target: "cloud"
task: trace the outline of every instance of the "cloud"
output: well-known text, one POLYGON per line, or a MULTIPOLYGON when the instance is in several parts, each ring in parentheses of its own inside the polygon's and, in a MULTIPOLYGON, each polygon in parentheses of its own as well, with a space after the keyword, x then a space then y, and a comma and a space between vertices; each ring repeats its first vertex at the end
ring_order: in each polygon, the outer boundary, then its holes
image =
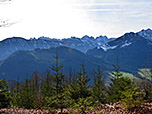
POLYGON ((88 17, 93 24, 96 25, 97 31, 103 31, 103 33, 107 34, 110 36, 114 35, 118 36, 118 33, 123 33, 130 30, 135 30, 136 32, 138 28, 139 30, 143 28, 149 27, 149 23, 152 23, 152 0, 111 0, 102 0, 102 2, 99 0, 92 0, 92 2, 88 2, 85 4, 76 4, 82 11, 87 12, 88 16, 88 17))
POLYGON ((112 37, 117 37, 123 34, 124 32, 135 31, 151 26, 150 23, 152 23, 152 0, 31 0, 27 0, 23 1, 19 0, 15 0, 9 6, 5 5, 0 5, 0 13, 2 17, 12 18, 11 17, 19 20, 22 19, 21 23, 16 24, 10 28, 5 28, 0 31, 2 34, 13 36, 24 36, 28 38, 33 36, 34 37, 38 37, 42 35, 52 37, 61 37, 59 38, 74 36, 74 35, 80 37, 87 34, 93 36, 106 35, 112 37))
POLYGON ((82 10, 88 12, 88 16, 89 14, 90 16, 91 17, 99 17, 97 18, 103 17, 102 12, 104 15, 104 17, 107 17, 105 16, 110 14, 109 13, 112 15, 115 14, 116 16, 116 13, 118 17, 123 15, 122 14, 122 13, 127 15, 124 17, 136 17, 149 16, 147 15, 151 14, 152 10, 152 5, 151 7, 152 2, 137 2, 133 1, 135 2, 127 2, 111 3, 112 2, 100 3, 85 4, 81 4, 81 6, 83 6, 82 10), (91 12, 95 12, 93 16, 91 16, 93 14, 93 13, 89 13, 91 12), (105 12, 107 12, 107 14, 106 14, 105 12), (139 15, 136 15, 137 14, 139 15), (98 16, 95 16, 96 15, 98 16))

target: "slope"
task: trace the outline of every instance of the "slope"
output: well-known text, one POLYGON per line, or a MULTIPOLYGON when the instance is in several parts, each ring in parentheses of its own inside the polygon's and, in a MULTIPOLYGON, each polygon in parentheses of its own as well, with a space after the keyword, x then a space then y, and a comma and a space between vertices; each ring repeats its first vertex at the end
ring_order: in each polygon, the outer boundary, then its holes
POLYGON ((23 51, 18 51, 14 53, 6 59, 0 64, 0 71, 2 72, 2 76, 9 80, 16 80, 18 75, 19 76, 20 76, 21 81, 27 77, 31 77, 32 73, 37 71, 38 72, 45 73, 49 68, 51 66, 55 64, 55 60, 54 57, 56 54, 56 49, 59 55, 59 63, 64 65, 64 71, 67 75, 68 74, 70 70, 77 71, 79 71, 81 63, 82 64, 86 64, 86 69, 87 71, 90 75, 91 77, 91 72, 100 65, 102 70, 107 70, 112 67, 111 66, 103 61, 103 60, 97 58, 90 55, 87 55, 75 49, 64 47, 57 47, 59 48, 41 49, 37 49, 28 51, 22 50, 23 51))
POLYGON ((150 67, 150 63, 152 60, 152 41, 145 38, 141 36, 136 33, 130 32, 132 33, 127 33, 120 37, 115 40, 108 43, 104 46, 99 47, 92 49, 87 52, 88 55, 93 55, 106 61, 110 63, 116 64, 117 58, 120 66, 123 71, 132 72, 134 72, 141 68, 145 68, 150 67))

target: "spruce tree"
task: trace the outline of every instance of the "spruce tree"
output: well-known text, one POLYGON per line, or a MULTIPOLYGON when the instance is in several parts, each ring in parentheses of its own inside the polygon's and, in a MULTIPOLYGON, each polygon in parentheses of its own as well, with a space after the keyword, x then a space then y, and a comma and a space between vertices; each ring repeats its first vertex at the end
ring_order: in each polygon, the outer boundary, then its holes
POLYGON ((95 75, 94 80, 93 91, 93 95, 92 95, 94 100, 97 101, 99 101, 101 103, 105 103, 106 102, 106 98, 105 91, 106 91, 105 80, 104 74, 100 69, 99 67, 97 73, 95 70, 94 75, 95 75))
POLYGON ((55 90, 55 94, 58 94, 63 93, 65 82, 65 74, 63 74, 62 70, 63 72, 63 65, 59 65, 59 61, 58 52, 55 57, 54 55, 56 62, 55 61, 56 65, 51 67, 51 69, 54 73, 53 74, 53 78, 52 78, 55 85, 54 90, 55 90))
POLYGON ((115 102, 120 102, 122 103, 124 107, 128 109, 143 103, 144 102, 141 97, 143 94, 143 92, 138 90, 138 88, 135 84, 130 78, 124 77, 123 78, 123 74, 120 71, 118 65, 113 67, 115 68, 115 72, 111 73, 113 76, 113 78, 111 78, 111 82, 113 83, 110 84, 109 91, 109 101, 114 103, 115 102))
POLYGON ((40 72, 35 72, 32 74, 32 78, 28 81, 30 81, 30 84, 32 88, 31 87, 33 94, 34 96, 35 94, 36 100, 36 107, 40 109, 42 108, 44 104, 43 105, 44 101, 42 97, 42 91, 41 93, 42 88, 42 84, 43 76, 40 72))
POLYGON ((20 95, 21 91, 21 88, 20 90, 21 86, 19 80, 19 75, 16 83, 15 81, 15 86, 11 92, 12 94, 12 102, 13 106, 18 106, 19 107, 21 103, 21 99, 20 101, 21 98, 20 97, 21 93, 20 95))
POLYGON ((0 79, 0 108, 5 108, 9 106, 10 104, 11 98, 10 97, 10 93, 8 89, 8 81, 7 83, 5 79, 0 79))
POLYGON ((52 107, 56 109, 60 108, 61 110, 61 114, 63 110, 63 108, 67 108, 68 107, 70 103, 69 98, 65 91, 65 73, 64 75, 62 71, 63 69, 63 65, 59 65, 59 60, 58 53, 56 53, 55 60, 56 60, 55 64, 56 62, 55 66, 53 66, 52 65, 51 70, 54 72, 52 77, 53 85, 54 96, 51 97, 49 101, 50 101, 50 107, 52 107))
POLYGON ((87 76, 87 72, 85 70, 85 66, 86 65, 82 64, 82 72, 81 70, 78 74, 78 80, 77 80, 79 88, 79 92, 80 98, 85 98, 89 96, 90 96, 90 90, 88 89, 90 89, 88 85, 88 83, 90 80, 91 79, 87 76))
POLYGON ((51 77, 50 72, 47 72, 47 77, 45 78, 44 79, 42 83, 42 90, 41 91, 44 103, 44 106, 47 107, 49 107, 47 106, 51 103, 47 101, 49 100, 48 99, 53 96, 55 95, 54 92, 52 76, 51 77))
POLYGON ((117 62, 117 65, 113 65, 114 69, 114 70, 115 71, 110 74, 115 78, 113 79, 117 79, 121 77, 122 77, 123 74, 120 72, 120 68, 117 62))
POLYGON ((74 76, 76 77, 73 76, 71 80, 71 86, 70 84, 71 88, 70 91, 71 97, 72 99, 77 100, 79 97, 79 86, 77 81, 78 79, 78 77, 74 76))
POLYGON ((114 69, 114 72, 111 73, 112 77, 110 78, 111 82, 108 93, 109 93, 109 98, 111 99, 108 99, 112 102, 118 102, 121 98, 121 91, 123 91, 124 85, 121 79, 122 79, 123 74, 120 72, 120 68, 118 64, 118 63, 117 61, 117 65, 113 65, 114 69))
POLYGON ((50 72, 47 72, 47 76, 44 80, 42 84, 42 88, 41 93, 42 91, 42 95, 45 99, 45 97, 49 97, 53 96, 53 86, 52 75, 51 77, 50 72))
POLYGON ((32 108, 36 108, 36 105, 37 95, 35 91, 35 88, 32 87, 34 86, 29 84, 29 80, 27 78, 23 87, 22 86, 20 96, 21 100, 20 98, 21 102, 20 107, 24 107, 28 109, 32 108))
POLYGON ((77 76, 72 79, 71 90, 70 89, 71 97, 71 98, 75 100, 74 106, 78 111, 79 109, 79 113, 87 114, 86 113, 86 111, 91 104, 92 102, 91 93, 91 89, 89 85, 88 84, 90 80, 91 79, 87 76, 87 72, 85 70, 85 66, 84 64, 80 65, 83 67, 80 70, 80 72, 78 72, 77 76))
POLYGON ((71 94, 72 98, 76 99, 81 98, 85 98, 90 96, 91 95, 90 88, 88 85, 88 83, 90 80, 91 79, 87 76, 87 72, 85 70, 85 65, 83 64, 80 66, 82 67, 78 73, 76 78, 73 78, 72 84, 71 87, 71 94))
POLYGON ((124 108, 129 109, 133 108, 134 107, 140 106, 141 104, 145 103, 145 100, 143 98, 144 94, 142 90, 141 92, 137 86, 136 86, 134 82, 130 81, 132 80, 128 78, 125 78, 126 86, 124 87, 124 91, 121 92, 121 101, 118 102, 121 102, 123 104, 124 108))

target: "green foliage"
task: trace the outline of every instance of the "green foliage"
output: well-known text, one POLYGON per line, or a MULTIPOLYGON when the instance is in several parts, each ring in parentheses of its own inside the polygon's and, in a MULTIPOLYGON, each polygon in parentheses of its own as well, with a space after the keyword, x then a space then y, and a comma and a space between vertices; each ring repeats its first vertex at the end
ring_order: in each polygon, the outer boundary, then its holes
POLYGON ((52 76, 51 76, 49 72, 48 71, 47 76, 44 80, 42 84, 42 88, 41 91, 44 103, 43 102, 43 106, 47 108, 48 106, 49 108, 50 101, 48 99, 54 95, 53 86, 52 76))
POLYGON ((144 94, 142 93, 144 92, 140 91, 133 81, 129 78, 127 77, 123 77, 123 74, 121 73, 120 72, 118 65, 113 67, 115 68, 115 72, 111 74, 115 77, 110 79, 112 83, 110 85, 108 93, 109 93, 109 102, 121 102, 126 109, 128 109, 141 104, 144 103, 143 99, 142 99, 144 94))
POLYGON ((54 89, 56 95, 57 94, 63 93, 63 91, 65 84, 65 74, 63 74, 62 69, 63 69, 63 65, 60 65, 59 67, 58 58, 58 53, 55 57, 56 61, 56 65, 51 67, 51 70, 55 72, 54 73, 52 77, 53 82, 55 85, 53 89, 54 89))
POLYGON ((48 97, 52 97, 54 95, 53 90, 53 84, 52 77, 48 71, 47 76, 44 80, 42 84, 42 90, 41 88, 42 96, 43 98, 48 97))
POLYGON ((15 83, 14 88, 11 93, 13 94, 11 94, 12 98, 12 105, 15 106, 23 108, 31 109, 32 108, 40 108, 42 105, 43 100, 42 99, 40 96, 41 92, 40 94, 38 87, 39 89, 39 84, 37 83, 39 79, 34 77, 33 77, 30 79, 26 79, 24 83, 20 82, 19 83, 19 78, 18 76, 18 81, 14 83, 14 85, 15 83))
POLYGON ((71 99, 69 90, 69 86, 67 86, 69 85, 65 86, 64 91, 63 93, 60 93, 51 97, 47 97, 47 100, 46 101, 48 105, 48 108, 49 106, 51 110, 57 109, 60 108, 62 113, 63 108, 65 108, 69 107, 73 104, 73 100, 71 99))
MULTIPOLYGON (((102 103, 111 102, 120 102, 123 104, 124 108, 129 109, 133 107, 141 105, 146 100, 151 102, 152 89, 152 85, 150 81, 146 79, 140 79, 141 83, 136 86, 133 80, 128 77, 124 77, 122 72, 120 72, 120 67, 117 65, 113 65, 115 71, 111 73, 111 83, 109 84, 108 93, 107 92, 107 88, 105 82, 105 76, 99 67, 98 70, 94 72, 94 86, 89 86, 88 84, 90 80, 85 69, 85 65, 83 64, 80 66, 82 67, 78 73, 73 75, 74 76, 70 79, 70 83, 65 81, 68 80, 63 72, 63 65, 59 65, 58 54, 55 56, 56 64, 51 67, 52 72, 50 73, 48 72, 46 77, 42 79, 38 78, 39 77, 36 73, 30 80, 26 79, 24 83, 20 83, 18 80, 12 91, 12 105, 15 106, 25 108, 41 108, 50 110, 50 113, 56 113, 57 110, 60 109, 62 114, 63 108, 69 108, 74 112, 68 112, 72 114, 78 113, 83 114, 94 112, 97 106, 98 108, 102 103)), ((0 108, 9 106, 10 100, 8 88, 7 83, 4 79, 0 81, 0 108)), ((101 112, 98 109, 97 113, 101 113, 104 111, 102 109, 101 112)))
POLYGON ((29 109, 30 108, 36 108, 36 105, 37 95, 35 87, 34 89, 32 85, 29 85, 29 81, 30 80, 26 79, 25 83, 21 90, 20 95, 20 102, 19 106, 22 107, 29 109))
POLYGON ((92 103, 92 97, 87 97, 85 98, 79 98, 77 101, 77 103, 75 103, 74 107, 76 111, 78 111, 79 114, 87 114, 89 110, 90 111, 93 110, 92 103))
POLYGON ((138 78, 136 77, 132 74, 131 73, 121 72, 123 75, 123 77, 127 77, 131 79, 132 80, 136 80, 138 78))
POLYGON ((52 77, 52 80, 53 84, 52 88, 51 88, 54 94, 53 96, 49 97, 48 98, 49 103, 48 103, 51 108, 55 108, 56 109, 60 108, 61 110, 61 114, 64 107, 65 108, 69 106, 70 105, 70 101, 69 98, 70 98, 68 94, 65 90, 66 86, 65 81, 65 74, 62 73, 63 65, 61 65, 59 66, 58 60, 58 56, 57 52, 55 57, 56 61, 56 65, 51 67, 51 68, 54 73, 52 77))
POLYGON ((147 80, 142 78, 143 79, 140 78, 138 79, 136 79, 135 82, 137 86, 138 86, 140 90, 144 92, 145 96, 143 96, 143 99, 147 101, 148 102, 152 102, 152 83, 151 82, 147 80))
POLYGON ((65 108, 66 108, 70 106, 71 105, 71 101, 70 96, 65 93, 60 93, 60 94, 53 96, 48 99, 50 104, 48 105, 52 108, 59 109, 57 108, 61 109, 61 113, 64 107, 65 108))
POLYGON ((134 107, 139 106, 144 103, 145 103, 145 102, 142 97, 144 96, 142 95, 144 95, 142 91, 139 91, 137 85, 136 87, 135 83, 132 83, 130 87, 128 86, 125 87, 125 91, 123 91, 121 97, 122 97, 120 102, 122 102, 122 103, 124 107, 124 108, 129 109, 133 108, 134 107))
POLYGON ((8 85, 7 87, 8 84, 9 83, 4 80, 6 79, 1 79, 0 82, 0 108, 5 108, 9 106, 10 105, 11 97, 10 99, 10 94, 8 90, 8 85))
POLYGON ((11 91, 12 101, 12 105, 14 106, 18 106, 19 107, 21 103, 20 101, 21 97, 20 99, 21 88, 20 90, 19 76, 17 81, 18 82, 16 82, 14 87, 16 88, 13 88, 12 93, 11 91))
POLYGON ((76 101, 70 110, 69 113, 70 114, 84 114, 95 113, 95 112, 99 114, 100 114, 104 111, 102 110, 99 111, 98 109, 98 111, 96 110, 98 106, 99 108, 99 104, 102 105, 98 102, 93 102, 93 98, 91 95, 90 97, 82 98, 77 99, 77 103, 76 101))
POLYGON ((117 79, 121 77, 122 77, 123 74, 120 72, 120 67, 118 65, 117 63, 117 65, 113 65, 114 69, 114 72, 111 73, 112 76, 115 76, 113 77, 117 79))
POLYGON ((129 109, 130 108, 134 108, 132 107, 137 106, 145 102, 144 101, 143 98, 142 100, 144 94, 143 93, 141 90, 140 92, 137 86, 136 86, 134 82, 131 81, 131 79, 123 77, 120 78, 115 80, 113 78, 112 82, 113 80, 113 84, 111 84, 109 92, 110 101, 114 103, 115 102, 121 102, 125 108, 129 109))
POLYGON ((79 89, 80 89, 77 82, 77 77, 73 77, 72 80, 70 87, 71 85, 70 95, 71 93, 71 98, 76 100, 77 99, 79 98, 79 89))
POLYGON ((90 80, 90 79, 87 75, 86 71, 85 70, 85 65, 82 65, 82 68, 78 74, 76 78, 73 78, 71 86, 71 97, 76 100, 80 98, 85 98, 90 96, 91 95, 90 88, 88 85, 88 83, 90 80))
POLYGON ((105 78, 103 73, 98 67, 98 71, 96 72, 95 70, 94 74, 96 76, 94 78, 93 93, 92 95, 94 99, 94 101, 99 101, 101 103, 105 103, 106 101, 106 96, 105 92, 106 88, 105 83, 105 78))
POLYGON ((110 79, 112 83, 110 85, 108 93, 109 95, 109 100, 114 103, 114 102, 118 102, 121 98, 121 92, 124 91, 124 87, 126 86, 127 82, 124 82, 125 78, 121 76, 124 75, 120 72, 118 64, 116 65, 118 66, 113 65, 115 72, 113 72, 111 73, 112 77, 111 79, 110 79))
POLYGON ((143 86, 145 86, 143 90, 145 94, 145 95, 144 99, 148 102, 152 102, 152 83, 148 82, 144 81, 146 82, 143 82, 143 86))
POLYGON ((123 91, 125 91, 125 87, 129 85, 127 84, 130 84, 129 80, 127 79, 129 78, 120 77, 122 78, 115 79, 111 79, 112 83, 110 85, 108 93, 109 93, 109 100, 114 103, 115 102, 117 102, 121 100, 121 96, 123 91))
POLYGON ((100 114, 101 114, 105 111, 103 110, 102 110, 97 113, 100 114))
POLYGON ((147 79, 148 81, 152 81, 152 69, 148 68, 150 69, 139 69, 139 73, 138 71, 139 77, 140 75, 143 79, 147 79))
POLYGON ((139 72, 138 73, 140 77, 141 78, 137 80, 136 83, 139 87, 140 89, 144 91, 145 95, 144 100, 146 100, 148 102, 152 102, 152 69, 148 68, 150 69, 139 69, 139 72))
MULTIPOLYGON (((91 89, 88 85, 88 83, 90 80, 90 79, 87 75, 87 74, 85 70, 85 66, 86 65, 82 64, 82 69, 80 69, 80 72, 78 72, 77 76, 72 78, 72 82, 70 86, 71 90, 70 88, 70 94, 72 99, 71 100, 74 104, 73 108, 74 107, 75 108, 74 113, 78 113, 82 114, 80 113, 84 114, 89 110, 91 110, 92 106, 91 108, 91 104, 93 100, 91 94, 91 89)), ((73 113, 72 111, 71 114, 73 113)))
POLYGON ((79 75, 78 78, 77 82, 79 87, 79 92, 80 98, 84 98, 89 96, 90 92, 89 94, 89 88, 88 83, 90 80, 90 78, 85 74, 87 74, 85 70, 85 65, 82 65, 82 72, 80 71, 78 75, 79 75))

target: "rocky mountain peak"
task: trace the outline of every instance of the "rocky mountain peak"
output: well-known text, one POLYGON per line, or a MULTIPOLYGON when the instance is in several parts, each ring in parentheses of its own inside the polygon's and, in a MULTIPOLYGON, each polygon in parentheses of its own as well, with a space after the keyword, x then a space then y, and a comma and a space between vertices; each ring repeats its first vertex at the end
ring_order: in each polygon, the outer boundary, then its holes
POLYGON ((143 28, 141 31, 137 32, 137 34, 147 39, 152 41, 152 30, 149 28, 145 30, 143 28))

